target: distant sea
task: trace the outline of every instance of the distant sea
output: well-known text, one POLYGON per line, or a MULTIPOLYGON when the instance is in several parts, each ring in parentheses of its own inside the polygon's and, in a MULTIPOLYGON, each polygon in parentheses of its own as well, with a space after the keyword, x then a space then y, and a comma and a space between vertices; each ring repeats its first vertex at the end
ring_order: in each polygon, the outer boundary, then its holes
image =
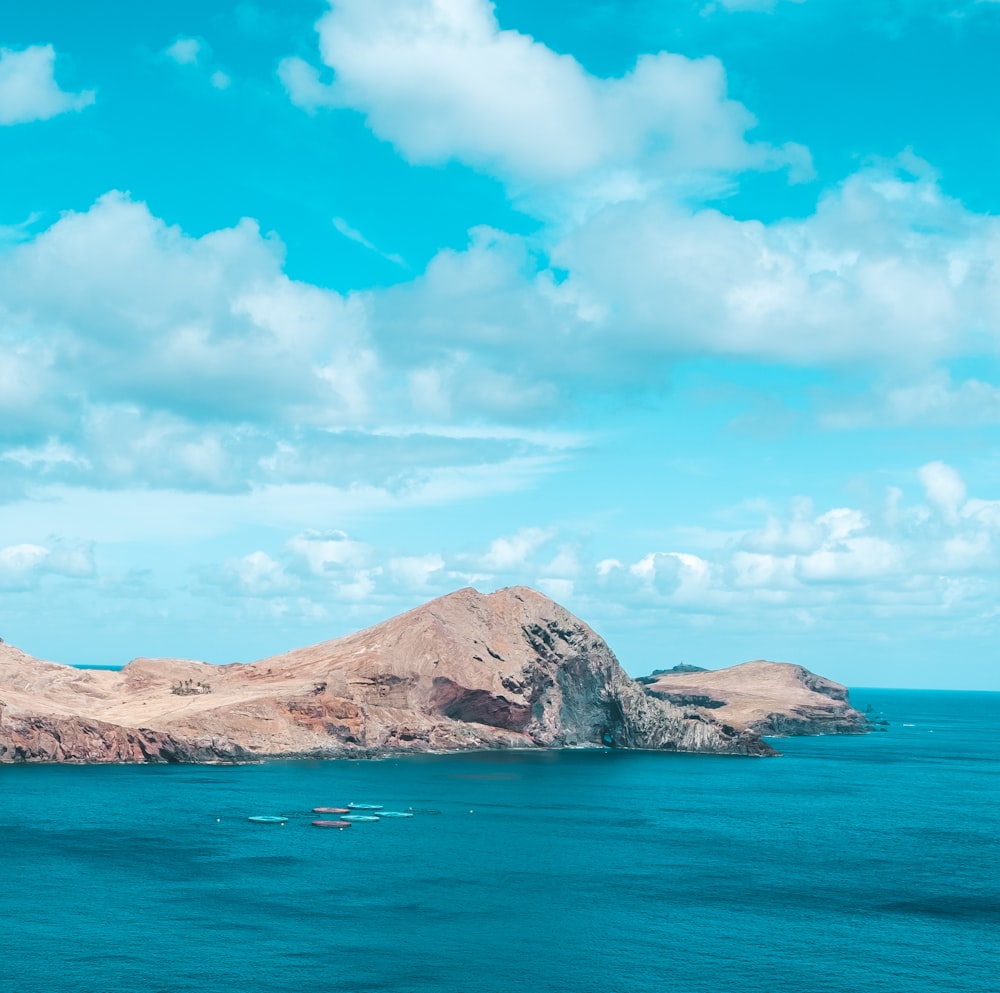
POLYGON ((7 993, 284 993, 306 991, 451 993, 998 993, 1000 979, 1000 694, 852 690, 853 703, 883 713, 890 726, 867 736, 777 739, 782 759, 749 759, 605 751, 503 753, 227 767, 0 766, 0 973, 7 993), (335 831, 310 827, 313 806, 341 806, 350 801, 434 811, 335 831), (287 814, 285 826, 248 823, 257 814, 287 814))

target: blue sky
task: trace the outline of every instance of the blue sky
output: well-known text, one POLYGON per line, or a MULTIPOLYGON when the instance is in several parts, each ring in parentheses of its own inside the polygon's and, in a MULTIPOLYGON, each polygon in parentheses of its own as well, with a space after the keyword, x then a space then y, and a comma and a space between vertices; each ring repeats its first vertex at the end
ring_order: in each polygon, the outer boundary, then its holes
POLYGON ((635 675, 682 661, 716 667, 760 657, 797 662, 852 685, 1000 689, 996 606, 1000 592, 1000 365, 1000 137, 994 63, 1000 37, 1000 3, 933 0, 717 0, 713 2, 412 0, 138 4, 46 2, 4 12, 0 40, 0 635, 35 655, 76 663, 120 664, 140 654, 243 661, 346 633, 461 586, 535 585, 594 625, 635 675))

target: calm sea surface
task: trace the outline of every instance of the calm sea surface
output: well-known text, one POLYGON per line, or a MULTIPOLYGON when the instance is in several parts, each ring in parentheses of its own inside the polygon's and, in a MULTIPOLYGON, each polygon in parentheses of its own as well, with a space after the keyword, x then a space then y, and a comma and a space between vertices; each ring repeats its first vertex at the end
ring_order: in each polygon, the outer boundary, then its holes
POLYGON ((883 711, 891 727, 870 736, 780 740, 783 759, 767 760, 598 752, 493 754, 232 767, 0 767, 0 978, 8 993, 273 993, 288 991, 612 993, 996 993, 1000 987, 1000 694, 854 690, 853 703, 883 711), (312 806, 341 806, 350 800, 441 811, 333 831, 310 827, 312 806), (286 826, 251 824, 253 814, 290 814, 286 826))

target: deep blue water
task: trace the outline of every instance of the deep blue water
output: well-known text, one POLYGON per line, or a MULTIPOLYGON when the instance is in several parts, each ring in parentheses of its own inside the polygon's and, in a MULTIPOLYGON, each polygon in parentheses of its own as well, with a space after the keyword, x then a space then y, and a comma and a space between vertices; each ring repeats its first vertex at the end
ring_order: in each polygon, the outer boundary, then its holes
POLYGON ((0 977, 9 993, 264 993, 315 990, 472 993, 726 993, 998 993, 1000 979, 1000 694, 854 690, 855 705, 871 704, 893 723, 883 734, 780 740, 783 759, 763 760, 611 752, 509 753, 233 767, 0 767, 0 977), (438 813, 326 832, 310 827, 310 808, 349 801, 438 809, 438 813), (248 814, 291 814, 285 827, 250 824, 248 814))

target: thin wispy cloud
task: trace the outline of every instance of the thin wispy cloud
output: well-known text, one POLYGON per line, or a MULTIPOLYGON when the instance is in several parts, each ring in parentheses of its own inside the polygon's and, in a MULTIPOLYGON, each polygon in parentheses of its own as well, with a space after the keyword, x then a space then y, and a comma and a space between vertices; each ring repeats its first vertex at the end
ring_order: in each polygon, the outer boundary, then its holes
POLYGON ((404 268, 408 265, 401 256, 395 253, 387 253, 380 249, 360 232, 341 217, 334 217, 333 222, 334 228, 344 237, 376 254, 382 258, 404 268))

